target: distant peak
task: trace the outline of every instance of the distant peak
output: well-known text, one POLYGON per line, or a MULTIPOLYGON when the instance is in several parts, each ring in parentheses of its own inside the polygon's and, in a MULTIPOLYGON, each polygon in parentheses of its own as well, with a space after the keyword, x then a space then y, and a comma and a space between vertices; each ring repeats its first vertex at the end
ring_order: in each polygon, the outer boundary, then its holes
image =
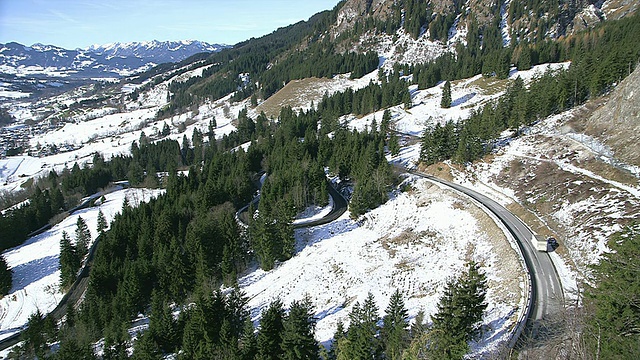
POLYGON ((108 51, 141 48, 147 48, 147 49, 160 47, 171 48, 175 48, 179 46, 187 46, 196 45, 206 50, 213 50, 225 47, 225 45, 217 44, 212 44, 202 41, 190 39, 185 40, 178 40, 174 41, 170 40, 166 41, 153 40, 149 41, 129 42, 119 42, 103 44, 102 45, 96 44, 90 46, 84 49, 90 51, 108 51))

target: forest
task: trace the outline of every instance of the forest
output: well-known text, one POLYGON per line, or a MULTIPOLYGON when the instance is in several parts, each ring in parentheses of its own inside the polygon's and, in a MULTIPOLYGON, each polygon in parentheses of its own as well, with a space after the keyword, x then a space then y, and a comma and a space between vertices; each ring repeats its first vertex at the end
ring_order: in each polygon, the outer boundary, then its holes
MULTIPOLYGON (((503 49, 497 23, 481 28, 471 20, 466 47, 459 46, 456 55, 447 54, 427 64, 397 67, 390 73, 379 72, 381 81, 356 91, 349 89, 323 98, 316 108, 302 112, 283 107, 276 123, 262 114, 253 120, 244 109, 238 115, 238 130, 216 141, 213 123, 208 132, 194 131, 192 139, 153 141, 143 136, 131 146, 131 154, 106 159, 96 153, 90 166, 75 166, 37 181, 29 200, 0 215, 0 245, 3 250, 21 244, 32 232, 55 221, 84 197, 119 180, 128 180, 131 186, 166 187, 166 194, 134 208, 125 203, 120 214, 108 225, 102 223, 86 296, 79 308, 69 307, 65 321, 57 325, 40 312, 33 315, 13 358, 95 359, 93 343, 103 338, 103 359, 124 359, 133 344, 133 359, 159 359, 169 353, 185 359, 214 358, 236 359, 307 358, 351 359, 424 358, 461 359, 469 350, 467 343, 477 335, 485 306, 486 279, 474 262, 448 283, 432 318, 417 317, 410 327, 400 290, 394 294, 383 317, 371 297, 353 307, 348 327, 338 326, 331 348, 321 348, 314 338, 313 309, 308 299, 296 299, 287 305, 277 299, 263 313, 258 325, 250 321, 245 297, 237 287, 238 275, 254 264, 268 270, 294 256, 293 217, 307 206, 328 203, 327 171, 353 186, 349 207, 354 218, 384 203, 395 179, 384 155, 398 146, 389 126, 389 112, 363 131, 349 130, 339 119, 345 114, 366 114, 397 105, 411 106, 407 77, 421 88, 478 74, 506 78, 512 63, 522 70, 540 63, 571 60, 569 70, 546 74, 526 87, 521 79, 514 80, 504 96, 460 122, 432 126, 422 136, 421 160, 428 164, 450 159, 465 164, 490 152, 500 132, 519 128, 608 92, 636 66, 640 53, 638 15, 553 42, 533 39, 503 49), (257 210, 245 233, 235 220, 235 211, 251 201, 259 185, 256 181, 263 170, 266 174, 257 210), (128 332, 131 320, 140 313, 150 316, 149 330, 132 341, 128 332), (54 353, 47 344, 60 342, 54 353), (237 145, 251 143, 246 151, 237 145), (460 316, 461 302, 467 310, 460 316)), ((313 37, 335 21, 340 4, 334 9, 259 39, 253 39, 203 60, 211 65, 202 77, 185 83, 173 82, 171 103, 157 115, 170 116, 206 98, 217 98, 235 91, 245 98, 256 94, 266 97, 279 89, 282 83, 296 78, 350 72, 354 78, 375 70, 379 61, 374 54, 339 53, 330 42, 313 37), (315 41, 302 51, 291 49, 308 36, 315 41), (250 73, 251 83, 239 83, 239 73, 250 73), (321 58, 325 67, 313 67, 321 58)), ((632 275, 637 268, 638 230, 631 227, 612 239, 610 245, 615 250, 595 270, 598 287, 589 289, 587 304, 595 309, 586 324, 601 334, 596 345, 591 337, 583 339, 588 346, 608 354, 631 353, 638 331, 625 325, 637 322, 637 300, 614 291, 638 287, 632 275)), ((453 20, 448 16, 425 16, 421 1, 397 2, 408 15, 403 23, 392 15, 383 25, 370 19, 345 36, 354 36, 373 27, 393 31, 402 25, 415 38, 427 26, 433 39, 440 39, 453 20)), ((67 287, 85 253, 86 230, 79 220, 74 237, 65 233, 61 239, 61 284, 67 287)), ((7 262, 0 258, 0 290, 6 289, 7 262)))
MULTIPOLYGON (((36 195, 55 188, 62 193, 90 193, 112 181, 127 179, 132 186, 166 187, 166 194, 134 209, 126 204, 107 229, 99 229, 99 244, 92 266, 89 285, 84 300, 73 321, 73 335, 68 340, 84 339, 83 346, 104 337, 107 348, 117 352, 124 339, 123 330, 136 314, 150 312, 149 305, 160 303, 164 312, 169 304, 187 306, 200 293, 204 303, 224 301, 209 298, 220 285, 235 286, 238 275, 255 261, 264 269, 271 269, 277 261, 285 261, 292 256, 295 242, 291 225, 294 215, 311 204, 327 204, 328 196, 325 168, 356 185, 351 205, 354 216, 376 207, 386 199, 391 173, 384 157, 389 125, 375 125, 363 132, 351 131, 335 121, 326 124, 333 129, 319 127, 324 113, 336 115, 345 111, 344 106, 338 111, 329 105, 321 105, 322 111, 313 110, 296 112, 284 107, 277 123, 260 116, 253 121, 243 109, 238 115, 238 131, 215 142, 213 128, 207 135, 195 130, 191 139, 183 138, 182 144, 173 140, 148 141, 142 133, 139 141, 132 144, 130 156, 116 156, 107 161, 96 153, 91 166, 73 168, 58 175, 52 172, 48 178, 37 184, 51 189, 36 190, 36 195), (266 180, 262 186, 259 215, 252 220, 248 232, 243 232, 235 220, 235 211, 249 202, 257 188, 254 180, 260 171, 267 171, 266 180), (236 147, 235 141, 252 142, 247 151, 236 147), (166 177, 156 177, 157 173, 169 173, 166 177), (186 175, 176 169, 187 169, 186 175)), ((61 284, 67 287, 87 251, 85 233, 80 222, 74 237, 64 233, 61 240, 61 284)), ((389 85, 372 85, 367 91, 383 92, 389 85)), ((27 342, 23 354, 37 354, 37 350, 27 342)), ((35 202, 30 202, 10 213, 34 207, 35 202)), ((182 342, 161 349, 174 351, 182 342)), ((220 308, 219 317, 227 310, 220 308)), ((191 313, 185 309, 184 317, 191 313)), ((204 341, 196 338, 188 341, 204 341)))
MULTIPOLYGON (((569 70, 549 71, 526 87, 522 79, 518 78, 510 84, 505 94, 495 101, 472 113, 469 118, 457 123, 437 124, 426 129, 423 134, 420 160, 427 164, 431 164, 450 159, 458 163, 465 163, 478 159, 492 151, 500 135, 504 130, 511 129, 518 135, 521 129, 549 116, 570 109, 609 92, 614 86, 633 71, 640 57, 640 39, 634 35, 640 32, 640 17, 636 15, 616 22, 608 22, 596 28, 565 39, 556 45, 551 45, 545 42, 539 46, 525 48, 528 53, 525 69, 544 61, 572 61, 569 70), (551 59, 545 53, 549 50, 559 55, 551 59)), ((427 71, 437 74, 450 73, 450 67, 453 63, 438 59, 427 71)), ((413 71, 418 71, 418 84, 423 71, 419 68, 414 67, 413 71)), ((454 79, 464 75, 455 73, 454 79)), ((436 76, 431 81, 439 81, 436 76)))

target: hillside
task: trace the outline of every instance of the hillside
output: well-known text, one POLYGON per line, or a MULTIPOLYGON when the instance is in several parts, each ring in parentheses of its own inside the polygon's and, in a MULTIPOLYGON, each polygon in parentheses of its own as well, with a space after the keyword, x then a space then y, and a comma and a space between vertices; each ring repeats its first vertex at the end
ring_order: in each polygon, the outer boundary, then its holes
POLYGON ((587 265, 595 263, 606 248, 605 243, 612 233, 633 222, 640 215, 639 192, 639 164, 636 157, 637 148, 626 141, 633 142, 638 129, 635 93, 640 72, 636 70, 627 78, 607 97, 590 102, 575 110, 552 118, 532 128, 531 134, 515 141, 503 149, 489 162, 477 165, 473 168, 480 173, 478 177, 482 183, 493 184, 513 191, 513 199, 543 220, 539 225, 567 242, 566 250, 580 273, 588 273, 587 265))
MULTIPOLYGON (((34 180, 52 195, 59 185, 68 204, 114 181, 127 179, 132 186, 160 188, 157 198, 136 207, 122 206, 123 191, 106 198, 112 229, 101 238, 91 282, 74 327, 61 322, 60 348, 67 350, 77 345, 104 355, 119 351, 207 358, 246 350, 245 344, 279 333, 266 330, 274 311, 284 325, 302 303, 306 307, 307 340, 349 355, 360 311, 371 294, 375 302, 374 329, 384 334, 383 318, 396 288, 402 296, 411 328, 405 354, 427 351, 424 329, 429 329, 450 284, 466 271, 467 262, 474 260, 487 279, 486 304, 477 335, 457 341, 474 358, 504 357, 510 340, 527 313, 530 279, 513 235, 481 205, 461 194, 405 172, 415 168, 474 189, 500 202, 540 235, 556 237, 561 246, 548 254, 563 285, 555 294, 566 307, 559 317, 573 314, 593 276, 591 268, 607 250, 608 239, 640 216, 637 103, 638 55, 636 1, 531 2, 368 1, 350 0, 301 22, 213 54, 155 68, 112 84, 92 84, 34 102, 14 102, 7 108, 18 123, 2 131, 2 149, 11 156, 0 159, 0 174, 4 222, 18 209, 40 206, 47 201, 21 201, 34 194, 34 180), (350 199, 349 212, 331 224, 294 230, 291 224, 330 206, 329 182, 350 199), (235 222, 235 211, 248 203, 259 190, 260 198, 247 231, 235 222), (86 331, 88 335, 74 339, 74 331, 86 331), (450 102, 442 101, 450 84, 450 102)), ((61 260, 60 232, 73 224, 70 216, 45 233, 3 253, 15 275, 14 286, 0 306, 3 336, 11 336, 27 323, 30 301, 50 310, 61 296, 56 263, 61 260), (41 254, 28 247, 41 242, 50 249, 41 254), (44 262, 42 277, 25 276, 44 262)), ((547 318, 535 325, 543 329, 519 344, 522 355, 541 359, 551 351, 571 357, 573 341, 582 341, 568 323, 547 318)), ((115 45, 93 50, 116 56, 128 48, 115 45)), ((387 338, 379 334, 368 343, 383 347, 387 338)), ((94 218, 96 207, 82 213, 94 218)), ((13 226, 0 229, 23 234, 13 226)))

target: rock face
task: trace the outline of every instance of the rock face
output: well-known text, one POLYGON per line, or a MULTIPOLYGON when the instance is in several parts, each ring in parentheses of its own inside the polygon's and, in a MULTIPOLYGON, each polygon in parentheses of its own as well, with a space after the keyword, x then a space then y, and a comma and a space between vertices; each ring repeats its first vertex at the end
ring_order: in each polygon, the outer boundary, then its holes
POLYGON ((612 149, 616 158, 630 165, 640 166, 640 123, 640 66, 616 87, 605 104, 594 112, 587 121, 585 132, 599 139, 612 149))
POLYGON ((79 49, 71 50, 49 45, 36 44, 28 46, 13 42, 5 44, 0 44, 0 73, 26 75, 44 75, 55 74, 59 76, 75 78, 108 77, 119 77, 145 70, 151 66, 162 63, 180 61, 198 53, 220 51, 228 46, 222 45, 214 45, 198 41, 153 41, 149 42, 118 43, 79 49))

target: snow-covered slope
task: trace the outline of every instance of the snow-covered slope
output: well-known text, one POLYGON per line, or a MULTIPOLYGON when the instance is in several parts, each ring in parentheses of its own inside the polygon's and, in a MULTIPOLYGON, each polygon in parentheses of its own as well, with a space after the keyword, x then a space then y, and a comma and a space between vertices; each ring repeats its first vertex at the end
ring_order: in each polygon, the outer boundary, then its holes
POLYGON ((125 197, 133 207, 140 203, 162 194, 164 190, 122 189, 105 195, 106 201, 98 206, 78 211, 66 218, 49 230, 28 240, 20 246, 8 250, 2 253, 13 272, 13 284, 9 294, 0 299, 0 339, 4 339, 19 331, 27 323, 29 316, 38 310, 43 313, 47 313, 53 310, 64 295, 59 289, 60 277, 59 263, 60 245, 63 230, 73 238, 78 217, 82 217, 86 222, 92 234, 92 239, 97 238, 97 216, 101 210, 109 223, 121 209, 125 197))
POLYGON ((339 320, 348 325, 348 315, 355 302, 363 302, 368 293, 372 293, 382 316, 392 294, 397 288, 402 292, 411 319, 421 310, 428 316, 435 313, 438 300, 442 294, 446 281, 460 273, 467 261, 474 260, 480 263, 489 280, 488 306, 484 319, 485 332, 475 347, 475 352, 486 354, 504 345, 519 314, 518 309, 524 308, 522 297, 523 267, 504 233, 485 213, 463 197, 424 180, 409 178, 405 184, 410 184, 411 191, 395 194, 389 202, 372 211, 359 221, 349 219, 348 213, 331 224, 296 231, 297 254, 271 271, 253 270, 239 280, 240 287, 248 296, 253 319, 257 321, 261 312, 275 299, 280 298, 287 305, 308 295, 312 302, 317 320, 316 337, 322 344, 330 343, 339 320))

